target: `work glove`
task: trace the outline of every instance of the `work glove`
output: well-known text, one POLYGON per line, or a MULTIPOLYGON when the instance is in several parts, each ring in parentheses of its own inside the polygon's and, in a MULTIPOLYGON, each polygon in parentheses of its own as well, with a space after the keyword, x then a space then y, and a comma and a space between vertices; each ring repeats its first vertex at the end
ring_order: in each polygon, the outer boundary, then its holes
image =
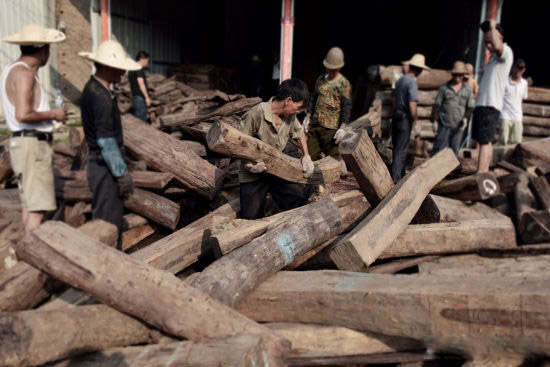
POLYGON ((421 126, 418 120, 415 120, 413 124, 414 137, 416 138, 420 138, 421 136, 421 126))
POLYGON ((129 197, 134 191, 134 184, 131 175, 127 172, 121 176, 117 178, 119 190, 119 195, 125 199, 129 197))
POLYGON ((434 134, 437 134, 438 130, 438 121, 434 121, 432 125, 432 129, 434 134))
POLYGON ((314 169, 314 165, 311 159, 310 155, 307 155, 303 156, 301 161, 302 165, 303 177, 308 178, 312 176, 314 169))
POLYGON ((307 134, 309 126, 310 122, 310 118, 306 116, 303 121, 302 124, 304 130, 307 134))
POLYGON ((245 164, 245 168, 252 173, 260 173, 265 171, 266 170, 266 166, 264 162, 259 162, 255 164, 251 162, 245 164))
POLYGON ((342 141, 347 133, 348 133, 349 129, 347 128, 340 127, 336 132, 334 136, 335 143, 338 144, 342 141))
POLYGON ((460 131, 464 131, 466 128, 468 124, 468 119, 464 118, 460 123, 459 125, 459 129, 460 131))

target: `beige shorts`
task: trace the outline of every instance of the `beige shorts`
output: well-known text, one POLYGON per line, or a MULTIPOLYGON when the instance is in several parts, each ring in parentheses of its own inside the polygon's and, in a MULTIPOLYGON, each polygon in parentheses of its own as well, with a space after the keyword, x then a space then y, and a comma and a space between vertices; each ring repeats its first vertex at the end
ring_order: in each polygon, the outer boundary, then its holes
POLYGON ((56 209, 53 167, 52 168, 53 150, 49 142, 41 141, 34 137, 11 137, 9 146, 10 160, 12 168, 18 180, 18 186, 21 202, 23 207, 32 212, 41 211, 52 211, 56 209))

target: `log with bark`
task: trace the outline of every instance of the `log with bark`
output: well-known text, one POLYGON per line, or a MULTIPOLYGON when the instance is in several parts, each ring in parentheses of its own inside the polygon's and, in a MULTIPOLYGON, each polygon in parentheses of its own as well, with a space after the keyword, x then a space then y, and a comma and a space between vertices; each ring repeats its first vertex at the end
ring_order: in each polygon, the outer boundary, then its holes
POLYGON ((523 119, 522 119, 524 130, 526 126, 532 126, 546 128, 550 128, 550 117, 539 117, 526 115, 522 115, 523 119))
POLYGON ((7 180, 12 174, 13 176, 13 172, 9 158, 9 151, 5 150, 4 152, 0 153, 0 184, 7 180))
POLYGON ((223 172, 185 147, 180 142, 169 135, 159 131, 126 113, 122 118, 122 122, 124 130, 124 141, 125 147, 141 160, 145 161, 148 165, 159 171, 172 173, 176 179, 185 186, 212 200, 220 188, 223 180, 223 172))
MULTIPOLYGON (((550 296, 545 277, 472 276, 468 277, 418 274, 402 275, 383 275, 333 271, 309 271, 304 272, 280 272, 264 282, 246 299, 238 306, 240 311, 258 321, 267 322, 296 322, 349 327, 356 330, 366 330, 422 340, 427 347, 435 351, 459 352, 479 363, 478 359, 487 358, 485 366, 492 365, 492 357, 516 357, 521 361, 528 355, 547 353, 547 339, 550 333, 545 321, 550 317, 547 306, 550 296)), ((508 360, 503 366, 517 365, 508 360)))
POLYGON ((40 310, 9 312, 0 314, 0 328, 2 339, 0 346, 0 366, 37 366, 49 362, 72 356, 119 346, 148 343, 153 341, 160 336, 158 332, 154 331, 135 319, 104 305, 85 306, 46 311, 40 310))
POLYGON ((452 180, 442 182, 436 185, 431 191, 432 194, 453 198, 464 201, 479 201, 487 199, 493 196, 499 192, 499 184, 497 179, 493 173, 487 172, 459 178, 452 180))
POLYGON ((266 172, 291 182, 317 184, 329 184, 340 180, 340 166, 339 162, 329 156, 315 162, 315 169, 313 175, 309 178, 304 178, 302 170, 302 165, 299 159, 291 157, 283 153, 266 143, 258 139, 243 133, 236 129, 224 123, 216 122, 208 132, 207 140, 209 149, 218 153, 245 160, 255 162, 264 162, 266 166, 266 172))
POLYGON ((544 139, 539 139, 532 141, 527 141, 517 145, 509 161, 512 163, 525 169, 531 166, 539 166, 550 162, 550 153, 547 148, 550 142, 550 138, 546 138, 544 139))
POLYGON ((546 104, 550 103, 550 89, 537 87, 529 87, 528 90, 528 96, 525 101, 529 102, 542 103, 546 103, 546 104))
MULTIPOLYGON (((442 85, 447 82, 451 79, 451 74, 447 70, 435 69, 425 70, 417 77, 418 89, 438 89, 442 85)), ((381 80, 383 85, 391 85, 397 81, 393 79, 394 74, 394 70, 401 70, 401 66, 390 65, 392 66, 381 67, 380 72, 381 80)))
POLYGON ((270 345, 269 350, 273 356, 280 356, 288 351, 288 342, 276 336, 270 331, 196 289, 186 284, 167 272, 156 269, 119 251, 106 246, 61 222, 50 221, 43 224, 24 237, 17 245, 16 250, 19 256, 25 261, 58 279, 91 295, 95 298, 123 312, 130 314, 171 335, 197 341, 228 337, 246 333, 262 335, 270 345))
POLYGON ((143 190, 136 188, 131 196, 124 202, 124 206, 128 209, 170 229, 174 230, 178 224, 180 213, 180 205, 164 197, 145 190, 143 190))
POLYGON ((455 168, 459 163, 451 150, 447 148, 437 154, 427 162, 410 173, 395 186, 383 200, 362 222, 331 249, 330 256, 339 269, 360 270, 369 265, 386 249, 413 218, 431 189, 437 183, 455 168))
POLYGON ((283 367, 283 360, 266 360, 267 349, 263 338, 255 335, 240 335, 235 337, 198 343, 188 341, 121 348, 113 348, 105 351, 74 358, 50 365, 52 367, 118 367, 122 366, 143 367, 176 366, 181 367, 214 367, 221 366, 244 367, 283 367))
POLYGON ((523 114, 528 115, 540 117, 550 117, 550 106, 542 104, 526 103, 525 102, 522 104, 523 114))
POLYGON ((540 208, 544 210, 550 210, 550 185, 545 175, 540 177, 534 177, 530 179, 530 186, 535 196, 538 200, 540 208))
POLYGON ((545 127, 530 125, 524 125, 523 128, 523 134, 524 136, 543 137, 549 137, 550 135, 550 127, 545 127))
POLYGON ((260 283, 290 263, 296 258, 337 234, 341 225, 341 218, 338 209, 332 200, 328 198, 299 208, 287 214, 267 228, 266 234, 241 247, 213 263, 200 273, 193 283, 195 287, 212 296, 231 307, 235 307, 260 283))
POLYGON ((455 222, 468 220, 500 218, 507 217, 483 203, 479 202, 475 202, 470 204, 459 200, 444 197, 436 195, 430 195, 435 202, 440 212, 441 222, 455 222))
POLYGON ((144 171, 134 171, 130 173, 132 177, 135 187, 147 188, 156 189, 162 189, 174 178, 173 174, 164 172, 144 171))

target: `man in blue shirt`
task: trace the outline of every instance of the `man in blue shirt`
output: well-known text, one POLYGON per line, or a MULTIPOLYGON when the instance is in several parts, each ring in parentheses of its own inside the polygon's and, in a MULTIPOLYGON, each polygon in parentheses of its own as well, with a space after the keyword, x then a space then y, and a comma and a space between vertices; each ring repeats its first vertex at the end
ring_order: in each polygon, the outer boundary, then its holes
POLYGON ((421 54, 415 54, 409 61, 405 61, 409 64, 409 71, 397 81, 393 99, 392 128, 392 138, 393 152, 391 168, 391 177, 396 184, 405 174, 405 165, 410 138, 412 128, 414 123, 415 136, 420 136, 420 127, 417 115, 418 87, 416 79, 423 70, 430 70, 425 64, 425 57, 421 54))

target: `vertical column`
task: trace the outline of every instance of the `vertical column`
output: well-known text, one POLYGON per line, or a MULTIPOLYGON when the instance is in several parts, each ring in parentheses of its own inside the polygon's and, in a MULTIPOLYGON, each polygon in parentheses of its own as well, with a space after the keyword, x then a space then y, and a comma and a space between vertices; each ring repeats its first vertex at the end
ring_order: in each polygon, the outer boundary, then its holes
POLYGON ((281 82, 291 77, 292 67, 292 56, 293 38, 294 16, 294 0, 282 0, 282 10, 281 33, 281 47, 280 51, 281 59, 280 80, 281 82))
POLYGON ((101 0, 101 35, 102 41, 108 40, 110 39, 109 14, 109 0, 101 0))

